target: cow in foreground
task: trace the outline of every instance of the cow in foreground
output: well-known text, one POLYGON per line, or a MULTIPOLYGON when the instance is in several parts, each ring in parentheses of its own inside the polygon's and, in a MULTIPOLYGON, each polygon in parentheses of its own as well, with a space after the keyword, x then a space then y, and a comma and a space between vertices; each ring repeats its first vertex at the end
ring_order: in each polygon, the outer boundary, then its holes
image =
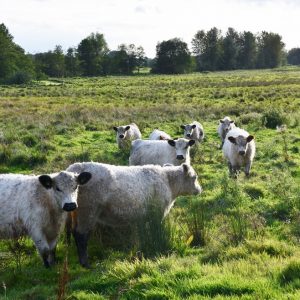
POLYGON ((184 138, 191 140, 195 140, 196 143, 199 143, 203 141, 204 137, 204 131, 203 127, 199 122, 195 121, 190 124, 185 125, 181 125, 181 128, 184 129, 184 138))
POLYGON ((78 199, 79 208, 76 212, 76 219, 74 222, 73 232, 78 252, 80 264, 85 267, 88 267, 87 245, 89 234, 94 227, 98 223, 115 227, 125 225, 129 225, 138 218, 144 216, 150 204, 160 202, 157 209, 161 210, 162 216, 166 216, 175 202, 175 198, 181 195, 197 195, 202 191, 197 179, 197 175, 192 167, 186 164, 179 166, 168 166, 162 167, 157 165, 137 166, 117 166, 99 163, 88 162, 86 163, 76 163, 68 167, 68 170, 74 172, 91 172, 92 178, 88 184, 79 188, 78 199))
POLYGON ((222 143, 220 148, 222 148, 225 140, 225 138, 228 132, 232 129, 236 127, 233 120, 232 121, 229 116, 228 118, 227 116, 222 119, 220 119, 220 122, 217 130, 219 137, 220 135, 221 141, 222 143))
POLYGON ((129 165, 137 165, 156 164, 162 166, 165 164, 179 165, 183 163, 190 164, 190 146, 194 146, 195 142, 194 140, 189 140, 182 138, 178 138, 180 139, 166 141, 162 140, 137 140, 132 142, 132 146, 130 155, 129 160, 129 165))
POLYGON ((170 135, 163 131, 156 129, 150 134, 149 139, 150 140, 170 140, 172 139, 170 135))
POLYGON ((0 238, 17 238, 24 235, 30 236, 33 240, 43 260, 45 267, 55 264, 55 250, 59 233, 66 220, 67 212, 71 211, 77 208, 77 186, 84 184, 91 178, 91 173, 85 172, 78 175, 71 172, 63 172, 47 175, 36 176, 9 174, 0 175, 0 238))
POLYGON ((142 138, 141 133, 138 127, 135 123, 131 123, 131 124, 123 126, 115 127, 113 127, 116 132, 116 140, 119 148, 122 149, 126 149, 130 148, 131 143, 133 140, 140 139, 142 138))
POLYGON ((255 146, 254 137, 244 130, 237 127, 228 132, 226 136, 225 141, 223 147, 223 152, 224 156, 227 160, 230 174, 236 176, 241 167, 245 167, 244 171, 246 176, 249 176, 251 167, 255 154, 256 147, 255 146))

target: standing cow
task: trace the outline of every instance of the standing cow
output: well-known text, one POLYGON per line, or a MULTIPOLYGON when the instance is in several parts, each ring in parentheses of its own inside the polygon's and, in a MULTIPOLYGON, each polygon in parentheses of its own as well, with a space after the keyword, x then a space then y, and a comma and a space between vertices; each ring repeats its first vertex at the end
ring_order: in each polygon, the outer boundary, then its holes
POLYGON ((115 127, 112 128, 116 131, 116 140, 118 145, 120 149, 126 149, 130 148, 131 142, 131 141, 142 138, 141 133, 138 127, 135 123, 131 123, 131 124, 123 126, 115 127))
POLYGON ((222 143, 220 148, 222 148, 225 140, 225 138, 228 132, 232 129, 236 127, 233 120, 232 121, 229 116, 228 118, 227 116, 222 119, 220 119, 220 122, 217 130, 219 137, 220 135, 221 141, 222 143))
POLYGON ((88 184, 79 188, 78 199, 79 208, 76 212, 76 220, 74 220, 73 235, 75 239, 79 257, 80 264, 85 267, 88 267, 87 245, 89 234, 94 227, 98 223, 111 226, 131 225, 136 219, 145 215, 150 204, 159 204, 156 208, 161 210, 162 216, 166 216, 175 202, 175 198, 181 195, 197 195, 202 191, 197 179, 197 175, 192 167, 186 164, 179 166, 168 166, 162 167, 157 165, 137 166, 116 166, 105 164, 89 162, 90 163, 76 163, 68 167, 68 170, 74 172, 91 172, 92 178, 88 184))
POLYGON ((198 122, 197 121, 193 121, 191 124, 183 125, 181 125, 181 128, 184 129, 184 138, 191 140, 195 140, 196 143, 199 143, 203 141, 204 137, 204 130, 202 125, 198 122))
POLYGON ((223 152, 224 156, 227 160, 230 174, 236 176, 241 167, 245 166, 245 175, 249 177, 251 167, 255 153, 256 148, 255 146, 254 137, 244 130, 237 127, 228 132, 226 136, 225 141, 223 147, 223 152))
POLYGON ((189 140, 182 138, 175 140, 136 140, 132 142, 132 146, 130 155, 129 160, 129 165, 136 165, 157 164, 161 166, 165 164, 169 164, 178 165, 185 163, 190 164, 190 146, 194 146, 195 142, 194 140, 189 140))
POLYGON ((85 184, 91 177, 91 173, 85 172, 78 175, 71 172, 63 172, 47 175, 35 176, 11 174, 6 174, 0 175, 0 238, 17 238, 23 235, 27 235, 32 238, 43 260, 45 268, 55 263, 55 250, 59 233, 61 228, 65 223, 67 212, 77 208, 77 186, 85 184))
POLYGON ((172 139, 170 135, 163 131, 156 129, 150 134, 149 139, 150 140, 170 140, 172 139))

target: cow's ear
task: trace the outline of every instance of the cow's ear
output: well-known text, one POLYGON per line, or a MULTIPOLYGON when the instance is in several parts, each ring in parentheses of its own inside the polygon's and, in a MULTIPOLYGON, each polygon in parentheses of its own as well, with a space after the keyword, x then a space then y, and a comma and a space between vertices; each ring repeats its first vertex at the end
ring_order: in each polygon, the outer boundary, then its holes
POLYGON ((115 125, 113 128, 117 133, 118 129, 115 125))
POLYGON ((125 131, 128 131, 130 128, 129 124, 127 127, 126 125, 125 131))
POLYGON ((234 137, 230 136, 229 135, 228 139, 231 143, 236 144, 236 139, 234 137))
POLYGON ((193 146, 195 144, 195 140, 191 140, 188 142, 188 146, 193 146))
POLYGON ((235 122, 236 121, 232 120, 230 122, 231 124, 235 122))
POLYGON ((185 129, 185 125, 183 125, 179 126, 183 129, 185 129))
POLYGON ((220 121, 219 119, 220 123, 224 123, 224 120, 220 119, 220 121))
POLYGON ((250 135, 249 135, 246 140, 247 140, 247 143, 251 142, 254 138, 254 136, 250 135))
POLYGON ((174 140, 169 140, 167 141, 169 145, 175 147, 175 143, 176 144, 174 140))
POLYGON ((193 123, 192 128, 195 129, 196 127, 195 123, 194 125, 193 123))
POLYGON ((87 172, 83 172, 79 174, 77 178, 77 182, 79 185, 83 185, 87 183, 91 178, 92 177, 91 173, 87 172))
POLYGON ((53 182, 52 178, 48 175, 40 175, 42 176, 38 176, 40 177, 38 178, 41 184, 47 189, 51 189, 53 186, 53 182))

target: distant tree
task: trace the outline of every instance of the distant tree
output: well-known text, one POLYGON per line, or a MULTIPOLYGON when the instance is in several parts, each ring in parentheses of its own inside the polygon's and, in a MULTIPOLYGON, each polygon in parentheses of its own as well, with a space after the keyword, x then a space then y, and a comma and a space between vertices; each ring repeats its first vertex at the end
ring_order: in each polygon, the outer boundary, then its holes
POLYGON ((222 68, 226 70, 232 70, 237 68, 238 66, 238 57, 240 50, 240 38, 238 32, 236 31, 232 28, 228 28, 228 30, 222 44, 223 48, 222 65, 223 63, 222 68))
POLYGON ((300 65, 300 48, 294 48, 289 51, 288 50, 287 56, 287 60, 289 64, 294 65, 300 65))
POLYGON ((214 71, 222 68, 223 64, 222 60, 223 52, 223 47, 222 43, 223 39, 221 35, 221 31, 215 27, 206 32, 202 30, 197 32, 194 37, 192 41, 193 52, 197 58, 198 70, 202 71, 205 70, 209 70, 214 71))
POLYGON ((65 56, 65 68, 66 76, 70 77, 74 76, 78 76, 81 74, 80 63, 78 57, 76 48, 74 48, 70 47, 70 49, 69 47, 65 56))
POLYGON ((244 32, 240 34, 239 42, 240 46, 240 49, 238 57, 238 62, 239 68, 248 69, 252 69, 256 67, 257 51, 257 45, 256 38, 253 33, 252 33, 248 31, 244 31, 244 32))
POLYGON ((167 74, 178 74, 190 72, 191 68, 191 56, 188 48, 186 43, 181 40, 177 38, 174 38, 157 44, 156 49, 156 55, 154 67, 152 68, 152 72, 156 73, 167 74))
POLYGON ((103 34, 96 33, 92 33, 91 35, 81 41, 77 48, 78 56, 83 73, 83 75, 90 76, 94 76, 101 75, 105 73, 104 68, 104 63, 106 63, 106 57, 109 51, 103 34))
MULTIPOLYGON (((23 49, 18 45, 13 42, 13 36, 9 32, 7 27, 2 23, 0 26, 0 80, 4 81, 8 80, 11 82, 10 78, 14 77, 23 78, 28 80, 34 76, 34 66, 31 59, 29 55, 26 55, 23 49)), ((18 78, 17 83, 21 83, 18 78)))
POLYGON ((140 47, 137 47, 135 52, 136 62, 136 68, 139 74, 139 72, 141 67, 145 66, 145 65, 147 61, 147 59, 145 55, 144 48, 142 46, 138 46, 140 47))
POLYGON ((274 68, 280 66, 282 63, 284 44, 280 35, 263 31, 258 37, 258 50, 257 67, 260 68, 274 68))

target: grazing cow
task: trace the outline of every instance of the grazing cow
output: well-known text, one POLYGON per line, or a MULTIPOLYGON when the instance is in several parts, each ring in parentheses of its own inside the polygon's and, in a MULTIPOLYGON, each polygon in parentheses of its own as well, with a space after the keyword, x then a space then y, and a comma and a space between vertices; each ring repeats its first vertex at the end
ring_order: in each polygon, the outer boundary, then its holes
POLYGON ((113 128, 116 132, 116 140, 118 145, 120 149, 126 149, 130 148, 131 142, 131 141, 142 138, 141 133, 138 127, 135 123, 131 123, 130 125, 121 126, 117 127, 113 127, 113 128))
POLYGON ((163 131, 156 129, 150 134, 149 139, 150 140, 170 140, 172 139, 170 135, 163 131))
POLYGON ((201 187, 198 182, 197 175, 192 167, 186 164, 179 166, 168 166, 162 167, 157 165, 137 166, 116 166, 99 163, 88 162, 84 163, 76 163, 68 167, 67 171, 78 172, 91 172, 92 178, 88 184, 79 188, 78 199, 79 208, 76 212, 75 220, 73 220, 73 232, 78 252, 80 264, 85 267, 88 267, 87 245, 89 234, 97 223, 115 227, 133 224, 136 219, 142 217, 146 214, 149 205, 159 203, 157 209, 161 210, 162 216, 166 216, 175 202, 175 198, 181 195, 196 195, 201 193, 201 187))
POLYGON ((59 233, 61 228, 65 223, 67 212, 77 208, 77 186, 87 183, 91 177, 91 173, 85 172, 78 175, 71 172, 61 171, 63 172, 47 175, 35 176, 11 174, 4 174, 0 175, 0 238, 17 238, 23 235, 27 235, 32 238, 43 260, 45 267, 55 264, 55 250, 59 233))
POLYGON ((222 119, 220 119, 220 122, 217 130, 219 137, 220 135, 221 141, 222 143, 220 148, 222 148, 225 140, 225 138, 228 132, 232 129, 236 127, 233 120, 232 121, 229 116, 228 118, 227 116, 222 119))
POLYGON ((227 160, 230 174, 236 177, 238 172, 243 165, 245 168, 245 172, 246 176, 249 176, 251 167, 255 153, 256 148, 255 147, 254 137, 244 130, 237 127, 229 131, 226 136, 225 141, 223 147, 223 152, 224 156, 227 160))
POLYGON ((175 140, 170 140, 166 141, 162 140, 136 140, 132 142, 132 146, 130 155, 129 160, 129 165, 138 165, 155 164, 163 166, 164 164, 168 164, 179 165, 183 163, 190 164, 190 146, 195 144, 195 140, 189 140, 182 138, 175 140))
POLYGON ((195 140, 196 143, 199 143, 203 141, 204 137, 204 131, 203 127, 199 122, 195 121, 190 124, 185 125, 181 125, 181 128, 184 129, 184 138, 191 140, 195 140))

